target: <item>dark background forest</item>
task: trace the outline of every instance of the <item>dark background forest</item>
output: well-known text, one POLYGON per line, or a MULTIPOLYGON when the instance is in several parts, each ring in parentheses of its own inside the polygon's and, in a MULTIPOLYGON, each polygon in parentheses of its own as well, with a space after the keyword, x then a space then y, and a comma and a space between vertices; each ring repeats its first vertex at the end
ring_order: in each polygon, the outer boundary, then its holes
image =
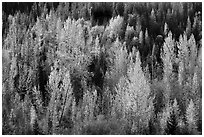
MULTIPOLYGON (((124 26, 130 25, 136 27, 136 21, 140 19, 142 31, 148 30, 150 36, 155 39, 157 35, 164 35, 163 29, 164 23, 167 23, 169 29, 172 33, 174 37, 177 41, 179 37, 186 29, 188 16, 192 25, 193 23, 195 14, 197 13, 201 21, 202 19, 202 3, 197 2, 193 3, 170 3, 166 2, 162 3, 143 3, 139 2, 131 3, 118 3, 114 2, 104 3, 89 3, 85 2, 75 3, 61 3, 55 2, 43 3, 23 2, 16 2, 18 3, 8 2, 10 3, 3 2, 2 5, 3 31, 3 35, 8 27, 7 20, 9 15, 13 15, 19 12, 24 14, 29 18, 25 22, 25 26, 34 25, 39 15, 44 14, 51 12, 49 11, 54 9, 62 21, 65 21, 69 17, 76 20, 80 18, 84 18, 86 20, 91 20, 92 25, 102 25, 107 24, 110 19, 115 17, 119 15, 124 17, 124 26), (154 15, 151 14, 151 12, 154 8, 154 15), (90 15, 90 7, 92 7, 92 12, 90 15), (153 21, 155 17, 155 22, 153 21)), ((197 42, 202 38, 198 33, 201 31, 193 29, 193 33, 197 42)))

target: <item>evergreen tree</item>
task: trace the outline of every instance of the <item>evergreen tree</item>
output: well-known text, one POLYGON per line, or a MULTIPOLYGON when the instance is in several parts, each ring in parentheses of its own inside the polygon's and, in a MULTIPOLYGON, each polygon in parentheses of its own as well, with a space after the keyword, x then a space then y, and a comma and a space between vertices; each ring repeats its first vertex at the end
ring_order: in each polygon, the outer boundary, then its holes
MULTIPOLYGON (((201 34, 202 30, 202 25, 200 11, 198 14, 197 12, 194 18, 192 29, 192 32, 195 38, 197 45, 198 43, 198 42, 202 37, 202 32, 201 34)), ((197 48, 199 48, 198 46, 197 48)))
POLYGON ((190 102, 186 110, 186 116, 187 122, 188 126, 187 124, 187 129, 190 135, 191 134, 197 134, 197 124, 196 126, 197 121, 195 111, 196 113, 194 104, 192 100, 190 100, 190 102))
POLYGON ((148 30, 146 28, 145 35, 145 46, 148 48, 146 49, 150 49, 150 40, 148 32, 148 30))
POLYGON ((165 21, 164 28, 164 35, 167 36, 168 36, 168 30, 169 32, 168 27, 168 26, 166 22, 165 21))
POLYGON ((189 39, 191 34, 191 22, 189 17, 188 16, 187 22, 186 31, 187 39, 189 39))
POLYGON ((144 44, 144 37, 142 29, 139 34, 139 41, 141 45, 142 48, 144 44))
POLYGON ((139 15, 137 15, 137 22, 135 28, 137 38, 138 36, 139 38, 140 33, 142 29, 141 19, 139 15))

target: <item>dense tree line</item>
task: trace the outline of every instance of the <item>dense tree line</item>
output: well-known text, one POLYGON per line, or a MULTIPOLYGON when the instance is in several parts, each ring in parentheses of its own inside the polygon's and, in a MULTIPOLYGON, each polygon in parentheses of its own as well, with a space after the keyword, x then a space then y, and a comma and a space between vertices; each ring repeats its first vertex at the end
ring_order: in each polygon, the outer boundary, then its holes
MULTIPOLYGON (((5 36, 8 29, 8 14, 14 15, 16 13, 21 12, 26 15, 21 15, 21 21, 25 22, 25 26, 32 26, 37 19, 42 14, 46 15, 51 9, 55 10, 58 16, 64 21, 69 17, 75 19, 83 18, 91 21, 92 26, 99 25, 104 25, 108 24, 110 19, 115 17, 119 15, 125 18, 122 23, 121 33, 119 35, 120 40, 127 42, 128 48, 127 46, 128 52, 132 50, 132 47, 143 47, 139 50, 142 57, 142 63, 153 50, 153 46, 149 46, 151 45, 160 43, 164 40, 170 30, 173 35, 173 37, 177 42, 185 30, 189 38, 192 32, 194 34, 196 42, 199 48, 202 36, 201 32, 202 28, 201 26, 202 16, 202 3, 118 3, 113 2, 105 3, 101 2, 97 3, 55 3, 49 2, 51 3, 3 3, 3 36, 5 36), (133 27, 135 31, 127 32, 128 38, 125 38, 125 33, 128 26, 133 27), (139 43, 136 39, 133 40, 134 37, 139 38, 139 43), (165 28, 166 25, 169 28, 165 28)), ((161 43, 159 46, 159 47, 161 48, 161 43)))
MULTIPOLYGON (((164 35, 164 23, 168 23, 167 24, 175 39, 178 40, 179 36, 185 31, 188 21, 188 16, 191 23, 191 28, 195 21, 194 18, 195 14, 199 17, 197 18, 201 20, 202 7, 202 3, 120 3, 116 2, 102 3, 104 2, 98 3, 61 3, 55 2, 41 3, 37 3, 27 2, 29 3, 19 2, 15 3, 11 2, 9 3, 3 2, 2 4, 3 16, 3 20, 5 23, 9 14, 13 15, 18 12, 26 13, 32 21, 33 18, 36 22, 37 16, 41 15, 45 10, 48 14, 51 8, 52 9, 56 10, 62 20, 66 20, 69 16, 75 19, 83 18, 86 20, 92 19, 93 26, 94 24, 102 25, 106 24, 111 18, 119 15, 124 16, 124 20, 126 27, 129 23, 129 25, 135 28, 137 20, 140 20, 141 25, 141 29, 144 33, 147 28, 149 36, 155 39, 157 35, 164 35)), ((198 36, 197 32, 194 27, 193 31, 194 35, 198 36)), ((202 38, 200 36, 196 37, 196 42, 202 38)))

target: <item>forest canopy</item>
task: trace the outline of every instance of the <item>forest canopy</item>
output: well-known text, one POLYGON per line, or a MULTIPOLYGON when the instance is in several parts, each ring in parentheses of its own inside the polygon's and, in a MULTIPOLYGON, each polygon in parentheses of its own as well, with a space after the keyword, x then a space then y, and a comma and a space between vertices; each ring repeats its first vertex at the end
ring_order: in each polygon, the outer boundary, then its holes
POLYGON ((100 135, 171 135, 202 134, 202 2, 196 2, 83 2, 2 2, 2 133, 8 135, 71 135, 100 135))

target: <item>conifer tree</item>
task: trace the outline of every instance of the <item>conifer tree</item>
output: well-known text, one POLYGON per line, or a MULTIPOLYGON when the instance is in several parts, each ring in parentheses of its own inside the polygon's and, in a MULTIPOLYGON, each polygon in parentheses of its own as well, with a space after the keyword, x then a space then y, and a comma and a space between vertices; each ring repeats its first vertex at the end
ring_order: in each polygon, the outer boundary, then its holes
POLYGON ((174 135, 179 133, 179 127, 178 123, 179 123, 181 119, 180 118, 180 111, 179 106, 177 102, 176 98, 175 98, 172 105, 170 105, 170 111, 169 109, 170 113, 169 118, 168 118, 166 130, 165 130, 167 134, 169 134, 174 135))
POLYGON ((187 22, 186 31, 187 39, 189 39, 191 35, 191 24, 190 17, 188 17, 187 22))
POLYGON ((168 36, 168 26, 166 22, 165 21, 164 28, 164 35, 167 36, 168 36))
POLYGON ((152 9, 150 16, 150 22, 152 23, 156 23, 156 17, 154 9, 152 9))
POLYGON ((196 63, 197 55, 197 48, 195 39, 193 34, 192 34, 189 39, 188 42, 188 44, 190 48, 189 58, 190 58, 189 62, 190 72, 194 72, 196 64, 194 63, 196 63))
POLYGON ((191 134, 197 134, 197 124, 196 113, 194 112, 196 112, 194 104, 192 99, 191 99, 189 104, 186 110, 186 116, 187 122, 188 126, 187 124, 187 129, 190 135, 191 134))
POLYGON ((139 56, 139 52, 137 52, 136 61, 137 62, 133 63, 132 60, 129 65, 128 73, 127 75, 129 80, 127 80, 127 90, 125 94, 125 100, 123 100, 126 105, 126 111, 132 115, 134 119, 133 123, 135 124, 131 125, 132 129, 132 132, 137 134, 141 134, 141 131, 147 128, 148 127, 148 123, 152 114, 153 110, 152 98, 149 98, 150 93, 150 89, 149 84, 145 77, 140 65, 141 65, 141 62, 139 56), (140 79, 135 79, 135 77, 140 77, 140 79))
POLYGON ((135 16, 137 17, 137 20, 135 28, 136 34, 136 35, 138 38, 142 29, 141 17, 139 15, 135 16))
POLYGON ((142 29, 139 34, 139 42, 141 43, 141 47, 143 47, 144 43, 144 39, 143 32, 142 29))
POLYGON ((192 32, 195 38, 196 42, 197 44, 198 42, 202 37, 202 32, 201 34, 202 30, 202 24, 201 17, 200 13, 196 13, 196 15, 195 15, 192 27, 192 32))
POLYGON ((148 32, 148 30, 146 28, 145 35, 145 47, 148 49, 150 49, 150 40, 148 32))

